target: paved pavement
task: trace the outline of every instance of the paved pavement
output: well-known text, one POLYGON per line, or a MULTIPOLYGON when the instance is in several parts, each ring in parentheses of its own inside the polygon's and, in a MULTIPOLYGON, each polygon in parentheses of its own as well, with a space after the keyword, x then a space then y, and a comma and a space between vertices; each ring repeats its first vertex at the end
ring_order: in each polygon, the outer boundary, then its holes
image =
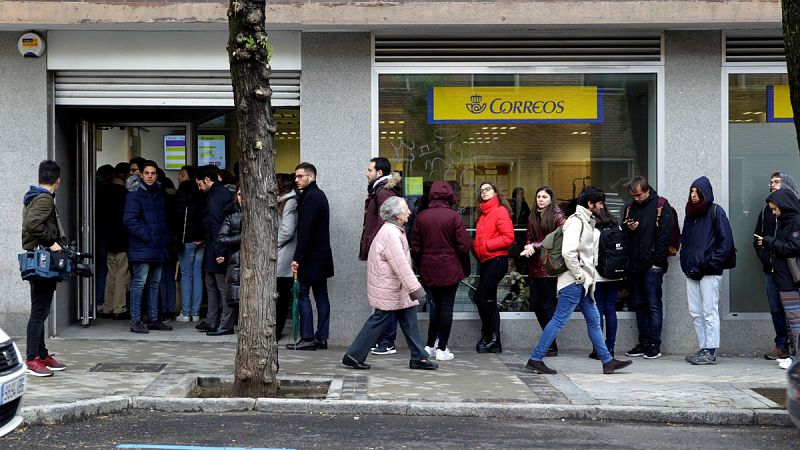
MULTIPOLYGON (((340 365, 344 348, 313 351, 288 351, 280 347, 281 376, 287 379, 306 379, 312 376, 331 382, 326 401, 309 400, 301 407, 297 401, 282 404, 301 409, 317 406, 330 410, 384 407, 402 413, 469 415, 537 414, 546 418, 567 415, 595 418, 625 417, 629 420, 682 421, 689 423, 740 423, 791 424, 783 408, 752 389, 786 390, 786 372, 763 358, 719 357, 717 366, 691 366, 680 356, 668 355, 656 360, 635 359, 633 366, 614 375, 602 375, 601 364, 581 354, 562 353, 545 361, 560 372, 556 375, 539 375, 526 371, 527 351, 506 350, 502 355, 481 354, 465 349, 454 349, 455 360, 442 362, 438 371, 409 370, 407 351, 387 356, 370 356, 371 371, 356 371, 340 365)), ((193 331, 191 324, 177 324, 174 333, 152 333, 142 338, 126 331, 120 322, 102 327, 70 328, 61 337, 48 340, 49 350, 69 368, 49 378, 30 377, 22 406, 27 423, 55 421, 144 405, 185 405, 186 383, 200 376, 232 377, 235 352, 235 336, 211 338, 193 331), (134 367, 130 364, 150 365, 134 367)), ((17 343, 24 350, 24 339, 17 343)))

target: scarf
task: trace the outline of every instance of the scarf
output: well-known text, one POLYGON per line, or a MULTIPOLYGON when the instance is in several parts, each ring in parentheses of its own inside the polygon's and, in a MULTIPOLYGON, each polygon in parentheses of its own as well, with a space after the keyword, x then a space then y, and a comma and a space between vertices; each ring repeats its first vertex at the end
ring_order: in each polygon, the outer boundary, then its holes
POLYGON ((691 200, 687 201, 686 205, 685 210, 687 217, 693 218, 697 218, 706 213, 708 205, 705 199, 702 200, 695 204, 691 200))

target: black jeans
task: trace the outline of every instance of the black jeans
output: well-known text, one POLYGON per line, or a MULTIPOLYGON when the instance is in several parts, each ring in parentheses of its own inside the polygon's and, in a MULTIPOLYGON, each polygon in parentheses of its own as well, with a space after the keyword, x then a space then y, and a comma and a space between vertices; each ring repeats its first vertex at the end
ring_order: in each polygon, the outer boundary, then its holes
POLYGON ((503 277, 507 274, 508 268, 508 256, 501 256, 493 258, 481 263, 479 270, 479 282, 473 300, 475 304, 482 322, 482 334, 485 338, 489 338, 492 333, 499 333, 500 326, 499 317, 499 312, 497 308, 497 288, 503 277))
POLYGON ((428 357, 422 344, 417 318, 417 306, 404 309, 392 311, 386 311, 375 309, 373 314, 366 321, 361 330, 347 351, 349 355, 362 362, 366 360, 372 346, 387 327, 392 316, 396 316, 407 342, 411 355, 411 360, 422 360, 428 357))
POLYGON ((432 348, 438 336, 438 349, 445 350, 447 346, 452 327, 453 311, 458 284, 448 286, 428 287, 433 306, 431 309, 432 313, 430 317, 427 340, 427 346, 432 348))
POLYGON ((35 281, 30 281, 31 293, 31 312, 29 321, 27 327, 27 343, 26 356, 29 361, 38 357, 45 359, 49 354, 45 344, 45 338, 44 323, 48 317, 57 283, 56 281, 48 280, 39 280, 35 281))
POLYGON ((277 277, 277 291, 278 295, 276 307, 276 341, 281 336, 289 313, 289 309, 293 303, 292 290, 294 281, 292 277, 277 277))

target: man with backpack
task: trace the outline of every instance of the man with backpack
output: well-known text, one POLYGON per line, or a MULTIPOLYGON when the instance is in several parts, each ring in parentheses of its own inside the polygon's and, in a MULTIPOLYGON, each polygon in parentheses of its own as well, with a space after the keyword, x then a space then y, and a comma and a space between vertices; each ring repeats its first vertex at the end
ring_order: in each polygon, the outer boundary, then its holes
POLYGON ((546 352, 562 328, 567 324, 577 305, 583 314, 586 321, 588 334, 601 362, 604 374, 610 374, 633 363, 629 360, 623 361, 614 359, 606 347, 600 325, 600 317, 594 301, 594 294, 596 278, 595 260, 598 248, 594 235, 595 217, 604 208, 605 196, 602 190, 591 186, 586 186, 579 195, 576 212, 567 219, 563 226, 550 233, 542 243, 544 263, 549 273, 558 274, 558 301, 555 314, 545 328, 526 365, 527 369, 536 373, 547 374, 558 373, 543 362, 546 352))
POLYGON ((625 354, 632 357, 641 356, 647 359, 655 359, 661 357, 661 335, 663 318, 662 287, 663 278, 668 268, 668 256, 676 255, 680 241, 680 235, 675 212, 666 199, 659 196, 644 177, 636 176, 625 185, 634 200, 625 209, 623 228, 628 231, 630 253, 626 277, 628 281, 632 306, 636 313, 638 332, 638 344, 625 354))
MULTIPOLYGON (((384 201, 393 196, 401 196, 401 176, 397 173, 392 173, 390 161, 384 157, 377 157, 370 160, 366 174, 368 183, 368 194, 365 204, 364 217, 359 255, 359 261, 367 261, 370 247, 375 236, 385 222, 380 216, 379 211, 384 201)), ((377 355, 396 354, 395 342, 398 323, 396 317, 392 315, 386 328, 375 347, 372 348, 371 353, 377 355)))

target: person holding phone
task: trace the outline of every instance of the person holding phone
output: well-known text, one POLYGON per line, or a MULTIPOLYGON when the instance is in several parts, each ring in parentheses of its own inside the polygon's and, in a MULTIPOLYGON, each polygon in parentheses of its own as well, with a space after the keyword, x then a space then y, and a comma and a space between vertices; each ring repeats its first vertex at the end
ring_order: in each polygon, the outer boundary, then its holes
POLYGON ((795 345, 790 346, 791 355, 787 358, 778 360, 781 368, 787 369, 796 357, 796 350, 800 333, 800 292, 798 288, 799 284, 795 282, 789 268, 789 259, 800 256, 800 202, 794 194, 789 189, 779 189, 770 194, 766 201, 772 213, 779 220, 775 236, 762 236, 754 234, 756 248, 762 248, 768 251, 771 256, 775 285, 778 290, 789 328, 791 342, 795 345))

